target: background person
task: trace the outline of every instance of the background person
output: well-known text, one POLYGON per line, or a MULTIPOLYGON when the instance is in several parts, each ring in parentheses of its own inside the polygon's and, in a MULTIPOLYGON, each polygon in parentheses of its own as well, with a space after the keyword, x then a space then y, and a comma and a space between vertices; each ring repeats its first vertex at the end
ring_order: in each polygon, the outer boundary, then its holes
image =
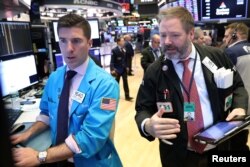
MULTIPOLYGON (((238 23, 236 22, 228 25, 225 29, 225 34, 223 40, 225 44, 227 47, 225 50, 225 55, 226 53, 236 67, 236 69, 239 73, 241 76, 244 83, 244 85, 248 93, 249 96, 250 92, 250 79, 249 75, 250 69, 250 43, 247 41, 249 29, 246 24, 242 23, 238 23)), ((239 133, 241 134, 234 137, 232 142, 232 146, 234 150, 242 150, 249 151, 249 149, 247 145, 249 130, 243 130, 243 131, 239 133)), ((250 107, 248 107, 247 113, 249 116, 250 112, 250 107)), ((250 106, 250 99, 248 99, 248 106, 250 106)))
POLYGON ((204 45, 204 34, 201 28, 199 27, 195 27, 194 32, 193 44, 194 43, 196 43, 200 45, 204 45))
POLYGON ((133 71, 132 68, 132 60, 134 56, 134 52, 133 45, 131 41, 132 39, 130 35, 128 34, 124 36, 125 43, 126 57, 128 70, 128 74, 126 75, 133 76, 132 71, 133 71))
POLYGON ((127 65, 126 54, 125 46, 125 42, 123 37, 118 37, 117 40, 117 45, 116 47, 112 49, 111 53, 110 70, 112 75, 115 76, 116 81, 119 83, 120 79, 121 76, 123 80, 123 84, 125 95, 125 100, 130 101, 132 101, 133 98, 129 96, 129 89, 127 75, 129 69, 127 65))
POLYGON ((151 64, 161 56, 160 43, 160 36, 158 34, 154 34, 151 38, 151 46, 149 46, 143 50, 141 54, 142 54, 141 61, 141 65, 144 71, 144 73, 150 64, 151 64))

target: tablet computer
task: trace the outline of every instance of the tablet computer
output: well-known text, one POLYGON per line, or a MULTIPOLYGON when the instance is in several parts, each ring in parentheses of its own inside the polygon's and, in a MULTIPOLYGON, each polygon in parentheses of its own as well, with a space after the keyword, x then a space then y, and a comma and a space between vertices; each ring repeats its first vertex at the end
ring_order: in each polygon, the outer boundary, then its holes
POLYGON ((195 141, 205 144, 208 144, 217 145, 226 140, 227 140, 238 133, 250 124, 250 116, 248 115, 247 115, 243 117, 236 117, 231 121, 225 121, 219 122, 214 125, 211 126, 203 131, 199 133, 194 136, 195 141))

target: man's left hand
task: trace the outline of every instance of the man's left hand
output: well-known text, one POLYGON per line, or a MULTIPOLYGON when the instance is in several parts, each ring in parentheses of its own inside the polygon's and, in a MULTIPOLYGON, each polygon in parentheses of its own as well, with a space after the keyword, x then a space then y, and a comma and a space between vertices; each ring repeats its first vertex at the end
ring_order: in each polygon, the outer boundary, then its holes
POLYGON ((240 108, 236 108, 234 109, 233 109, 231 113, 227 116, 226 121, 228 121, 232 120, 235 116, 240 115, 246 115, 246 111, 244 109, 240 108))

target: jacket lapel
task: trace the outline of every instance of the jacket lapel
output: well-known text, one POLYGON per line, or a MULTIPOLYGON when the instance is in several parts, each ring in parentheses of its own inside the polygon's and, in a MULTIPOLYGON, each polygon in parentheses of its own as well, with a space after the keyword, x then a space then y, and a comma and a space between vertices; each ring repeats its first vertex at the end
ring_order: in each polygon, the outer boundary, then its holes
MULTIPOLYGON (((89 59, 89 61, 87 69, 85 75, 82 80, 78 89, 79 92, 84 93, 85 96, 87 96, 88 91, 90 88, 90 82, 95 79, 96 74, 96 70, 94 68, 95 64, 92 59, 89 59)), ((73 99, 72 106, 70 112, 70 117, 74 111, 75 113, 76 108, 82 103, 77 102, 74 100, 73 99)), ((83 104, 84 102, 84 98, 82 102, 83 104)))
MULTIPOLYGON (((176 72, 175 71, 174 67, 171 61, 169 60, 165 60, 167 61, 163 62, 163 67, 165 63, 165 65, 166 65, 168 69, 165 71, 163 71, 163 72, 165 76, 170 83, 171 81, 173 86, 174 84, 174 88, 175 88, 178 95, 181 100, 183 100, 183 97, 180 85, 180 81, 178 76, 176 72)), ((164 56, 160 57, 163 58, 163 57, 164 56)))

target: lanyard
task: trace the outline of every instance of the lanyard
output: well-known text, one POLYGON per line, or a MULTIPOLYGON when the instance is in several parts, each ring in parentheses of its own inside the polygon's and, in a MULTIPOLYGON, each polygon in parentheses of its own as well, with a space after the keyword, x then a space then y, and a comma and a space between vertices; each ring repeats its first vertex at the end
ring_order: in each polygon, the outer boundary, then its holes
POLYGON ((194 78, 194 75, 196 66, 197 56, 197 51, 195 54, 195 59, 194 63, 191 77, 189 85, 188 90, 186 88, 182 81, 181 81, 179 77, 178 76, 179 80, 179 81, 182 87, 188 98, 188 102, 190 102, 190 93, 194 78))

